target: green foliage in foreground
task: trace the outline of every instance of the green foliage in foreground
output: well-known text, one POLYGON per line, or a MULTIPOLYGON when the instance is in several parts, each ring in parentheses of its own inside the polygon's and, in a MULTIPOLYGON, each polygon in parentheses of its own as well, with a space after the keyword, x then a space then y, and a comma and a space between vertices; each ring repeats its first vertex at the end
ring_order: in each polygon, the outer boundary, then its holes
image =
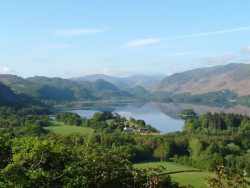
MULTIPOLYGON (((164 135, 142 135, 138 133, 130 133, 118 131, 128 124, 130 125, 145 126, 145 121, 132 119, 126 120, 117 114, 113 114, 109 112, 101 113, 97 113, 93 119, 88 119, 82 118, 72 113, 65 113, 59 118, 61 122, 53 121, 49 121, 49 116, 44 114, 44 110, 36 109, 27 109, 13 110, 9 108, 0 108, 0 172, 1 176, 0 181, 4 183, 3 188, 10 184, 10 187, 26 187, 35 186, 35 182, 48 187, 54 186, 68 185, 68 183, 82 187, 83 183, 98 182, 93 177, 99 177, 98 181, 104 184, 108 182, 113 186, 117 185, 113 181, 125 181, 129 180, 134 185, 141 185, 138 187, 155 187, 142 182, 149 182, 149 177, 152 177, 152 183, 164 181, 170 176, 163 177, 158 174, 165 171, 163 168, 147 170, 142 172, 132 168, 130 162, 135 163, 149 161, 153 161, 157 159, 167 161, 172 158, 175 163, 195 167, 200 169, 213 171, 218 164, 223 164, 226 168, 244 172, 249 176, 250 172, 250 145, 249 118, 247 117, 235 114, 209 114, 199 117, 186 118, 186 125, 194 128, 187 131, 171 133, 164 135), (115 173, 121 169, 125 168, 126 164, 130 165, 127 169, 132 169, 128 173, 128 179, 124 179, 124 175, 116 174, 118 178, 123 177, 123 180, 112 179, 115 173), (98 165, 103 165, 99 168, 104 168, 104 172, 109 175, 100 177, 98 165), (109 169, 105 166, 106 162, 108 165, 118 165, 109 169), (62 134, 50 134, 47 129, 56 132, 62 134), (81 134, 66 135, 72 132, 81 134), (105 161, 108 152, 112 157, 107 156, 108 161, 105 161), (11 133, 7 136, 2 136, 6 133, 11 133), (109 161, 114 161, 114 164, 109 164, 109 161), (128 161, 123 164, 122 161, 128 161), (59 184, 53 183, 59 181, 59 184), (93 132, 93 128, 97 130, 93 132)), ((205 178, 209 172, 184 172, 186 173, 172 174, 171 176, 183 184, 196 182, 196 174, 205 178)))
POLYGON ((129 161, 120 157, 119 155, 109 150, 97 149, 94 150, 86 147, 71 147, 52 139, 42 139, 35 137, 12 138, 7 134, 0 136, 0 148, 3 150, 1 154, 4 160, 0 160, 0 182, 5 187, 87 187, 91 188, 98 187, 146 187, 154 188, 159 187, 168 187, 175 188, 179 187, 177 183, 172 182, 171 177, 167 175, 163 174, 164 168, 162 167, 151 169, 135 169, 129 161))
POLYGON ((94 129, 86 127, 73 126, 65 124, 66 123, 55 121, 50 121, 51 125, 48 127, 46 127, 46 129, 51 131, 52 132, 56 134, 64 135, 77 134, 92 134, 94 131, 94 129))
POLYGON ((243 178, 247 174, 244 172, 242 172, 235 169, 228 169, 224 166, 222 165, 218 165, 216 171, 216 177, 214 178, 209 178, 208 181, 209 187, 214 188, 225 188, 223 187, 230 188, 245 188, 250 187, 250 182, 243 178))

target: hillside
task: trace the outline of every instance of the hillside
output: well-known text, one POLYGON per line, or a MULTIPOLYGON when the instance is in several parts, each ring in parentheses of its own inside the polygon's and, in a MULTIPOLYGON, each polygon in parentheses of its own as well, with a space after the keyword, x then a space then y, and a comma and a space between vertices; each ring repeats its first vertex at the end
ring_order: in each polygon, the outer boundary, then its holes
POLYGON ((31 82, 28 80, 18 76, 9 74, 0 74, 0 82, 1 82, 6 85, 10 87, 14 92, 20 94, 25 94, 34 97, 38 97, 39 95, 38 91, 39 85, 36 84, 31 82))
POLYGON ((0 81, 12 89, 16 94, 29 96, 41 100, 59 101, 92 100, 98 100, 120 98, 128 98, 132 96, 132 95, 125 91, 123 91, 118 88, 111 83, 100 79, 93 82, 85 81, 78 82, 66 79, 58 78, 51 78, 39 76, 31 77, 26 79, 13 75, 6 75, 2 74, 0 77, 0 81))
POLYGON ((94 75, 89 75, 81 77, 71 78, 70 80, 74 81, 83 82, 85 81, 94 82, 98 80, 104 80, 111 83, 117 87, 122 88, 128 87, 127 86, 125 82, 124 84, 124 82, 120 80, 120 78, 113 76, 106 75, 102 74, 92 74, 94 75))
POLYGON ((29 103, 24 99, 26 99, 23 95, 23 97, 16 94, 7 86, 1 83, 0 84, 0 105, 6 105, 10 106, 17 107, 24 105, 24 101, 25 102, 29 103))
POLYGON ((85 81, 94 82, 101 79, 111 83, 117 87, 121 89, 128 88, 132 88, 137 86, 141 86, 147 89, 151 89, 155 87, 156 85, 160 83, 160 81, 165 77, 161 75, 139 75, 124 77, 120 78, 120 77, 111 76, 102 74, 92 74, 94 75, 90 75, 82 77, 71 78, 71 80, 80 82, 85 81))
POLYGON ((91 84, 91 90, 94 96, 101 99, 111 99, 113 100, 115 98, 127 98, 132 97, 132 95, 125 91, 120 90, 120 89, 111 83, 106 81, 102 79, 98 79, 100 80, 97 80, 91 84))
POLYGON ((139 98, 148 97, 149 97, 149 91, 144 88, 145 87, 139 86, 135 86, 135 87, 128 89, 127 88, 127 92, 128 92, 134 96, 139 98))
POLYGON ((88 83, 84 83, 80 84, 76 82, 70 80, 59 78, 52 78, 38 76, 32 77, 25 79, 39 86, 38 90, 37 90, 39 94, 39 98, 48 100, 63 101, 83 100, 87 98, 91 98, 93 97, 90 93, 89 89, 90 87, 88 83))
POLYGON ((156 90, 161 91, 171 92, 176 94, 179 93, 187 93, 196 94, 209 93, 209 92, 225 90, 226 89, 234 92, 241 96, 248 95, 250 94, 250 65, 246 64, 227 64, 229 65, 224 65, 205 68, 201 68, 174 74, 165 78, 158 86, 156 90))

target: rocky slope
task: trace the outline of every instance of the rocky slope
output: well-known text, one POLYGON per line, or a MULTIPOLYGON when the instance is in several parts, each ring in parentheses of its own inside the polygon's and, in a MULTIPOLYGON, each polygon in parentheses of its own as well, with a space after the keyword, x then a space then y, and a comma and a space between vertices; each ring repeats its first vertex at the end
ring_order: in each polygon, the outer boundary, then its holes
POLYGON ((175 93, 175 94, 180 93, 185 93, 187 92, 193 94, 198 94, 207 93, 215 91, 219 91, 227 89, 236 93, 241 96, 250 95, 250 64, 229 64, 225 65, 203 68, 201 68, 174 74, 165 78, 157 87, 156 91, 163 91, 175 93))

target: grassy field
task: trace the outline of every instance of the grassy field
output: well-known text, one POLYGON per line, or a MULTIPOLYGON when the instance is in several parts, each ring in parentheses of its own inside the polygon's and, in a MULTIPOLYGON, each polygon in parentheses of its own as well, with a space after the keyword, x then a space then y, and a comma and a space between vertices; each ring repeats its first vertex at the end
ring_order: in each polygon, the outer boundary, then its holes
MULTIPOLYGON (((206 180, 208 177, 212 177, 214 176, 213 173, 206 171, 202 171, 200 172, 183 172, 181 173, 171 174, 172 179, 181 184, 179 185, 186 185, 190 184, 191 185, 195 188, 207 188, 206 181, 206 180)), ((171 172, 180 171, 185 170, 183 171, 190 170, 200 170, 195 168, 194 168, 177 164, 172 162, 148 162, 146 163, 134 164, 134 167, 139 168, 144 168, 155 167, 160 165, 165 167, 166 168, 166 172, 171 172)))
POLYGON ((84 134, 90 134, 94 132, 94 129, 86 127, 72 126, 64 124, 66 123, 55 121, 51 121, 51 126, 45 128, 48 130, 50 130, 54 133, 64 135, 77 134, 75 133, 84 134))

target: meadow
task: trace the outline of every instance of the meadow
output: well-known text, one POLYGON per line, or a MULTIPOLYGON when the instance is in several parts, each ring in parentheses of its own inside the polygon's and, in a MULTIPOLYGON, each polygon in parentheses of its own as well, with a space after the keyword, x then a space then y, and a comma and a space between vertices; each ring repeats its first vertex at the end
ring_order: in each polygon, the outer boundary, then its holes
POLYGON ((195 168, 177 164, 172 162, 145 162, 147 163, 142 163, 134 164, 134 167, 137 168, 147 168, 159 166, 164 166, 166 169, 166 173, 169 173, 173 180, 177 182, 181 185, 191 185, 195 188, 204 188, 208 187, 206 184, 207 180, 205 180, 209 177, 213 177, 215 175, 211 172, 202 170, 195 168), (178 174, 178 171, 188 171, 186 172, 179 172, 178 174))
POLYGON ((94 129, 86 127, 76 126, 74 126, 68 125, 63 122, 55 121, 51 121, 50 124, 52 124, 48 127, 46 127, 46 129, 51 131, 52 132, 56 134, 64 135, 77 134, 90 134, 94 132, 94 129))

